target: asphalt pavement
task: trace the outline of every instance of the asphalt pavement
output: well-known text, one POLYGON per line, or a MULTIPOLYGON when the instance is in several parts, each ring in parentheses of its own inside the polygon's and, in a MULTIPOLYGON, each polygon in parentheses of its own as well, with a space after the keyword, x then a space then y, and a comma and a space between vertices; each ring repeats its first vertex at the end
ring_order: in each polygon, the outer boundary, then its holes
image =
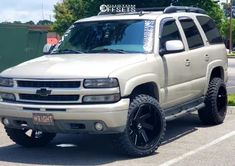
POLYGON ((168 166, 172 165, 187 166, 215 166, 235 166, 235 130, 234 126, 235 122, 235 109, 229 108, 228 114, 224 124, 216 126, 205 126, 200 123, 197 114, 191 114, 182 118, 167 123, 167 132, 163 144, 153 155, 142 158, 130 158, 122 155, 114 149, 113 143, 109 136, 101 135, 65 135, 61 134, 56 137, 53 142, 46 147, 40 148, 23 148, 11 142, 4 132, 2 124, 0 127, 0 134, 1 138, 0 145, 0 166, 7 165, 7 166, 14 165, 61 165, 90 165, 127 166, 168 166))

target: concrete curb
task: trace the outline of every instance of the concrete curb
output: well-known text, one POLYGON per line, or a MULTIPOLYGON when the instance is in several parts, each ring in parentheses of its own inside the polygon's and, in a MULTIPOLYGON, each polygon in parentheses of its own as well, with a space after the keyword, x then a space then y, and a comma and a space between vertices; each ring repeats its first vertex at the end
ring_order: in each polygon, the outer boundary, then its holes
POLYGON ((235 57, 235 56, 227 56, 229 60, 230 59, 234 59, 235 57))
POLYGON ((235 111, 235 106, 229 106, 226 108, 230 109, 234 109, 235 111))

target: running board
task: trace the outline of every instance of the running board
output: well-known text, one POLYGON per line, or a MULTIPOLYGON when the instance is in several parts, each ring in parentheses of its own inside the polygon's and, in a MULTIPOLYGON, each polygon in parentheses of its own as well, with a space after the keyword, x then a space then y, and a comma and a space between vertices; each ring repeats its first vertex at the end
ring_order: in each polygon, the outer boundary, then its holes
POLYGON ((170 115, 165 117, 166 121, 169 121, 174 120, 181 117, 193 112, 203 108, 205 107, 205 103, 204 102, 196 106, 192 107, 188 109, 185 109, 177 113, 173 114, 170 115))

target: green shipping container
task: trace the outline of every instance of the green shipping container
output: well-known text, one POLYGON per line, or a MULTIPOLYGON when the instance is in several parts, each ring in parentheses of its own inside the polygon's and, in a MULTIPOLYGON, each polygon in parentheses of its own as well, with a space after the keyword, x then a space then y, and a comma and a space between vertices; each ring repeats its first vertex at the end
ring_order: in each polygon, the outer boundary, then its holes
POLYGON ((0 72, 7 68, 11 67, 26 61, 43 55, 42 51, 47 39, 47 31, 41 30, 33 30, 31 27, 22 25, 4 24, 0 24, 0 72))

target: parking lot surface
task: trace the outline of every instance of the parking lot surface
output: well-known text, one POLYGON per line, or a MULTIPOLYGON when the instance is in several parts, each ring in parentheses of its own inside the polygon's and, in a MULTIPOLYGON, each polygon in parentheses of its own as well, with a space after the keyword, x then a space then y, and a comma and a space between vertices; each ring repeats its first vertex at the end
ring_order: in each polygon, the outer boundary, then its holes
POLYGON ((0 127, 0 134, 1 138, 0 145, 0 165, 80 165, 104 165, 121 166, 126 165, 131 166, 158 165, 165 166, 174 165, 193 166, 204 165, 208 166, 212 165, 223 166, 235 166, 235 109, 230 107, 228 110, 228 115, 224 123, 224 124, 216 126, 207 126, 201 125, 196 113, 188 115, 182 118, 167 123, 167 132, 162 146, 158 149, 154 155, 142 158, 130 158, 122 155, 113 148, 113 143, 109 136, 87 135, 65 135, 61 134, 57 136, 53 142, 46 147, 41 148, 29 149, 18 146, 11 142, 5 133, 2 124, 0 127))

